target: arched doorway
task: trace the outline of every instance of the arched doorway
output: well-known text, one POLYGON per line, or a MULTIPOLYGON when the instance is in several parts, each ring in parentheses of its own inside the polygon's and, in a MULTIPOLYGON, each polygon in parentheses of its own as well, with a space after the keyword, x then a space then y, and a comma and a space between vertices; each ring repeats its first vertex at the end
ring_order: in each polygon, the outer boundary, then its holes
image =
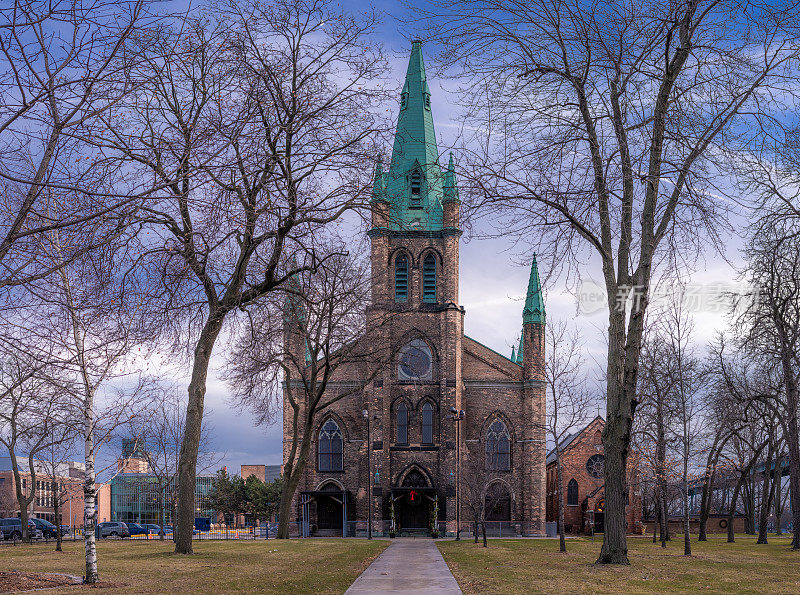
POLYGON ((416 530, 427 531, 429 527, 429 499, 425 493, 429 487, 428 481, 420 471, 415 469, 409 472, 404 479, 401 487, 406 488, 405 493, 400 500, 399 515, 398 521, 403 530, 415 531, 416 530))
POLYGON ((319 535, 341 535, 343 527, 343 502, 341 489, 334 483, 330 482, 321 487, 320 494, 317 499, 317 516, 319 535), (324 492, 331 492, 330 496, 324 493, 324 492))
MULTIPOLYGON (((413 467, 398 478, 398 483, 391 491, 390 505, 394 510, 395 525, 400 532, 416 534, 429 534, 431 530, 432 516, 436 508, 436 491, 425 472, 419 468, 413 467)), ((439 519, 443 508, 439 507, 439 519)))
POLYGON ((487 533, 496 534, 510 534, 511 530, 511 495, 506 485, 503 482, 497 481, 490 485, 486 492, 485 503, 485 511, 486 527, 487 533))

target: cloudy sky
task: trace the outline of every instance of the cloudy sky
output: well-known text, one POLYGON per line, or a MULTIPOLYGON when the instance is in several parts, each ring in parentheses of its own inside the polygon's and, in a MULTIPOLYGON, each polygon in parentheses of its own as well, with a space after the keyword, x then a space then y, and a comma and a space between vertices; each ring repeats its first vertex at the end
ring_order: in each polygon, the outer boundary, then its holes
MULTIPOLYGON (((466 309, 465 329, 467 334, 503 354, 510 354, 511 346, 517 342, 520 330, 522 303, 527 285, 531 255, 523 253, 502 238, 487 239, 463 238, 460 257, 460 281, 461 303, 466 309)), ((212 370, 206 398, 213 430, 211 445, 231 472, 237 472, 242 464, 281 464, 281 426, 279 421, 269 428, 254 427, 248 415, 232 410, 227 402, 227 388, 217 369, 212 370)), ((550 278, 545 286, 548 321, 563 319, 578 327, 583 336, 587 360, 594 368, 588 375, 597 377, 605 356, 606 313, 604 309, 585 305, 579 309, 575 292, 567 291, 563 280, 550 278)), ((703 345, 725 324, 724 315, 714 308, 708 297, 728 288, 735 278, 735 270, 716 254, 709 254, 699 263, 691 281, 701 304, 694 316, 697 343, 703 345)), ((378 34, 391 60, 394 76, 399 89, 407 66, 410 40, 417 35, 394 18, 403 14, 400 2, 386 0, 375 5, 387 15, 378 34)), ((436 130, 442 148, 454 145, 460 126, 457 95, 441 81, 434 78, 430 48, 426 55, 436 130)), ((732 238, 727 258, 736 265, 740 260, 738 240, 732 238)), ((587 275, 579 291, 584 295, 593 295, 592 278, 587 275)), ((361 11, 368 3, 345 1, 343 5, 347 10, 361 11)), ((217 346, 217 366, 224 345, 217 346)), ((543 277, 548 277, 548 271, 542 270, 543 277)))

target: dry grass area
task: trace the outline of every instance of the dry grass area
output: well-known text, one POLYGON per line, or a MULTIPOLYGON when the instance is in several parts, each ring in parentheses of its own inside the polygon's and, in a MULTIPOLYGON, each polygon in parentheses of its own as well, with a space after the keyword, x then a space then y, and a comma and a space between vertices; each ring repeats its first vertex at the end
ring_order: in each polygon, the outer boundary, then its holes
MULTIPOLYGON (((383 540, 308 539, 304 540, 243 542, 229 541, 194 542, 195 555, 189 556, 174 555, 172 542, 144 541, 101 542, 98 546, 99 574, 108 587, 101 590, 107 593, 273 592, 288 593, 343 593, 352 582, 389 543, 383 540)), ((37 544, 33 545, 0 547, 0 571, 49 572, 83 575, 83 543, 64 543, 64 552, 54 552, 54 545, 37 544)), ((79 586, 60 589, 65 592, 82 591, 84 587, 79 586)))
POLYGON ((723 539, 713 539, 705 543, 692 542, 693 556, 684 557, 682 535, 665 549, 642 538, 629 538, 629 558, 631 565, 627 567, 608 567, 594 565, 603 537, 593 542, 584 538, 568 540, 566 554, 558 553, 558 540, 490 540, 488 549, 467 541, 441 541, 436 543, 464 593, 655 593, 677 592, 742 593, 800 593, 800 552, 789 550, 790 540, 771 537, 769 545, 757 545, 754 539, 737 539, 737 543, 729 544, 723 539))

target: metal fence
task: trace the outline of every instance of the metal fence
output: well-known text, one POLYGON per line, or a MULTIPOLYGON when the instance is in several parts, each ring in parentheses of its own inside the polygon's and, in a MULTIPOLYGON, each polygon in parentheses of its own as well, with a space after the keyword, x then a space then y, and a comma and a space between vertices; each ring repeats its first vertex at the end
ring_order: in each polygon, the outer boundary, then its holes
MULTIPOLYGON (((194 530, 192 539, 202 541, 248 541, 273 539, 277 537, 278 522, 254 526, 216 526, 207 531, 194 530)), ((368 521, 352 521, 343 526, 321 528, 312 523, 293 522, 289 524, 289 536, 293 538, 312 537, 345 537, 366 538, 369 533, 368 521)), ((455 522, 440 521, 437 525, 435 535, 430 527, 416 528, 405 528, 392 524, 391 520, 373 521, 371 529, 373 537, 423 537, 454 538, 456 535, 455 522)), ((529 523, 501 521, 485 521, 487 538, 510 538, 544 534, 544 528, 529 523)), ((461 539, 482 538, 482 526, 472 521, 461 521, 459 535, 461 539)), ((120 540, 129 541, 160 541, 161 537, 156 531, 146 534, 139 534, 128 537, 98 537, 99 542, 120 540)), ((64 542, 83 541, 83 528, 75 527, 61 537, 64 542)), ((33 541, 35 543, 52 544, 55 540, 52 536, 33 541)), ((164 540, 172 541, 174 537, 172 527, 167 527, 164 540)), ((22 543, 17 538, 0 541, 4 545, 16 545, 22 543)))

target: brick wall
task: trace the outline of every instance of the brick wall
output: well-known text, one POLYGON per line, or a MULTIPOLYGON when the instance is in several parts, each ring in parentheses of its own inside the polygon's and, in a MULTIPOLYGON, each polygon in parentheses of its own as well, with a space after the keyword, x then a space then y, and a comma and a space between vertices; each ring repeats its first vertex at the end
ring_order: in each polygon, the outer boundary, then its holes
MULTIPOLYGON (((568 502, 567 496, 569 483, 574 479, 578 486, 577 504, 566 504, 565 509, 565 529, 570 533, 590 532, 591 528, 588 524, 587 512, 597 510, 602 507, 604 496, 603 477, 593 477, 587 469, 587 462, 593 455, 603 455, 603 449, 601 435, 604 425, 602 418, 597 417, 580 432, 579 436, 567 445, 561 455, 564 501, 568 502)), ((641 519, 642 503, 635 456, 630 456, 628 466, 628 479, 629 501, 626 511, 628 532, 639 534, 643 530, 641 519)), ((557 484, 556 464, 553 460, 547 466, 547 522, 557 522, 559 506, 557 484)))

